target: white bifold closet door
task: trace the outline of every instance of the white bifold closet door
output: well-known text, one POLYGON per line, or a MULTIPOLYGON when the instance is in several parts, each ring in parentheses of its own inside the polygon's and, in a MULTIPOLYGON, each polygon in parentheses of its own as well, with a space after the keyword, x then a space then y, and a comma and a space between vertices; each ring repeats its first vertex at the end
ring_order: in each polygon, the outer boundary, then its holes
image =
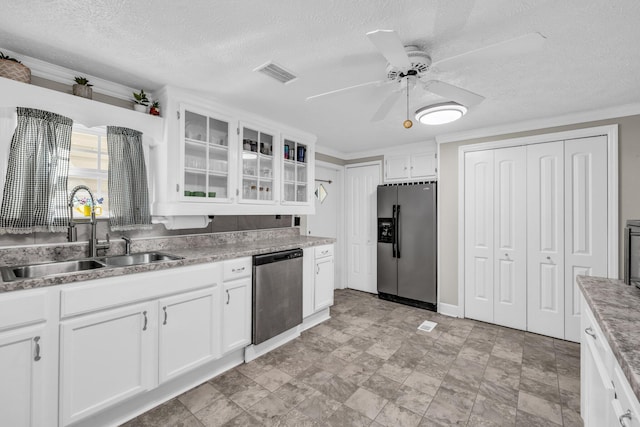
POLYGON ((524 146, 474 152, 465 154, 465 316, 470 318, 526 330, 526 152, 524 146))
POLYGON ((576 281, 576 275, 583 275, 607 277, 608 273, 607 262, 607 136, 592 137, 565 141, 564 149, 565 193, 565 284, 565 340, 580 341, 580 294, 576 281))
POLYGON ((527 221, 528 269, 527 330, 537 333, 564 339, 564 241, 564 141, 527 145, 527 221))
POLYGON ((493 238, 494 218, 493 214, 494 158, 494 151, 489 150, 466 153, 465 158, 465 316, 474 319, 493 323, 494 297, 494 249, 493 238))
POLYGON ((495 170, 494 201, 494 284, 494 323, 505 326, 518 329, 526 329, 527 325, 526 311, 527 307, 526 224, 526 148, 521 146, 495 150, 494 159, 495 170))

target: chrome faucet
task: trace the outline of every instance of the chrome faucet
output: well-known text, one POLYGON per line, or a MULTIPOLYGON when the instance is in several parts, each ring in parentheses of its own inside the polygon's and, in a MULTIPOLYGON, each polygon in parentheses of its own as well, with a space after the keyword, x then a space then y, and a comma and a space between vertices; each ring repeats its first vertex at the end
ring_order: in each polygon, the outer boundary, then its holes
POLYGON ((130 238, 126 236, 122 236, 122 238, 125 242, 125 255, 130 255, 131 249, 131 242, 132 244, 131 238, 130 238))
POLYGON ((109 235, 106 236, 106 243, 99 243, 97 237, 96 232, 95 203, 95 199, 92 193, 88 187, 84 185, 78 185, 71 190, 68 206, 70 215, 67 236, 68 242, 73 242, 77 241, 77 234, 76 225, 73 218, 73 199, 76 193, 81 190, 86 190, 91 198, 90 219, 91 230, 88 249, 89 257, 97 257, 97 249, 108 249, 110 245, 109 242, 109 235))

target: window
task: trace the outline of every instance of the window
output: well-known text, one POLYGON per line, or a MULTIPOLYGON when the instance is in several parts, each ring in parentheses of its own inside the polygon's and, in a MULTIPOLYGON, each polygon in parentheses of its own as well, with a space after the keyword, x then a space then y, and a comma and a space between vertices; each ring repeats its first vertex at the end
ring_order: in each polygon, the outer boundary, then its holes
MULTIPOLYGON (((77 185, 85 185, 90 188, 96 199, 102 199, 102 203, 97 205, 103 209, 97 209, 95 214, 99 217, 108 217, 108 157, 106 129, 89 129, 74 124, 71 141, 68 186, 69 192, 77 185)), ((83 217, 82 208, 77 205, 73 216, 83 217)), ((77 197, 82 198, 84 192, 78 192, 77 197)))

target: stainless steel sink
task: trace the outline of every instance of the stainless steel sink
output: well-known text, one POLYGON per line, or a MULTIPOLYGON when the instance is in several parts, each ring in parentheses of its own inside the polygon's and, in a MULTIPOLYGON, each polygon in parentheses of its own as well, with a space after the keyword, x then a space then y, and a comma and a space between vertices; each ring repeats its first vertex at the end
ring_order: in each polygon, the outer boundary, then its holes
POLYGON ((122 255, 99 258, 98 260, 108 266, 127 266, 145 264, 161 261, 166 261, 184 259, 181 257, 158 252, 147 252, 145 253, 138 253, 127 255, 122 255))
POLYGON ((54 262, 16 266, 10 266, 0 267, 0 274, 5 282, 14 281, 20 279, 37 278, 52 275, 90 270, 108 267, 120 267, 147 264, 162 261, 178 260, 184 258, 160 252, 146 252, 127 255, 123 255, 67 261, 54 262))
POLYGON ((27 265, 20 266, 4 267, 0 268, 0 272, 4 281, 13 281, 19 279, 34 278, 58 274, 103 268, 104 264, 92 259, 84 259, 82 260, 66 261, 27 265))

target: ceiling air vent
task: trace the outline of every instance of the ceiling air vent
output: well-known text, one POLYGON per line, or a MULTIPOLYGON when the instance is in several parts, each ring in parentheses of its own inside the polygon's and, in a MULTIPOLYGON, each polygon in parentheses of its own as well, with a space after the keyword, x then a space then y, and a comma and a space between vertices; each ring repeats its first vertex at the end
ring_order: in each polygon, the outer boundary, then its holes
POLYGON ((284 84, 289 83, 293 81, 298 78, 293 73, 287 70, 281 66, 275 63, 270 61, 260 66, 253 70, 254 71, 260 72, 284 84))

